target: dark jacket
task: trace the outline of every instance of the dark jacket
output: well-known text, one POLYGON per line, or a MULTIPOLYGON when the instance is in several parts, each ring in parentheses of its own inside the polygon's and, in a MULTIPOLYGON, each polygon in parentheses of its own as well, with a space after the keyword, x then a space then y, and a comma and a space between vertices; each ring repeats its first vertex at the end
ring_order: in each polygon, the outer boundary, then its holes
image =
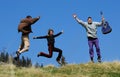
POLYGON ((55 35, 50 35, 52 36, 49 35, 36 37, 36 39, 42 39, 46 38, 48 43, 48 47, 50 45, 54 46, 55 41, 55 37, 56 37, 62 34, 62 32, 59 32, 59 33, 55 35))
POLYGON ((28 34, 32 32, 31 25, 35 23, 35 22, 39 20, 39 18, 34 18, 28 19, 30 18, 26 18, 21 20, 19 25, 18 28, 18 32, 22 32, 22 34, 28 34))

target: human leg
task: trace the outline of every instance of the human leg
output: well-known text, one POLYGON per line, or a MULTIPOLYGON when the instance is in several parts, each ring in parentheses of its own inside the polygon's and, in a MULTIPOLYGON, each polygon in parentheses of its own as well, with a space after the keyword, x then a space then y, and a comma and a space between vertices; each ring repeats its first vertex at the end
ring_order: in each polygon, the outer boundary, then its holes
POLYGON ((88 40, 89 50, 90 58, 93 63, 94 61, 93 59, 94 55, 93 44, 93 40, 88 40))
POLYGON ((29 50, 30 43, 29 40, 29 36, 27 35, 23 35, 22 38, 23 39, 23 43, 24 47, 19 51, 19 53, 23 53, 29 50))
POLYGON ((49 54, 43 53, 45 52, 41 52, 36 56, 40 57, 38 56, 43 56, 49 58, 51 58, 53 53, 53 49, 52 45, 49 45, 48 48, 49 54))
POLYGON ((98 58, 97 57, 99 63, 100 61, 101 63, 101 56, 99 44, 99 40, 97 38, 95 41, 95 45, 98 58))
POLYGON ((58 52, 58 57, 55 59, 58 61, 61 59, 62 55, 62 50, 58 48, 54 47, 53 50, 54 52, 58 52))

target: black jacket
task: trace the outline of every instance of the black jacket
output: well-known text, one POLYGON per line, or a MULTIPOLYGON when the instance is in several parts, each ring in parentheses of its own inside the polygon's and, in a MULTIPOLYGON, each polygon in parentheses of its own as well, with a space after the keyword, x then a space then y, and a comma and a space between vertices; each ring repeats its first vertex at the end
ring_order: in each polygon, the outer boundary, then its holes
POLYGON ((59 32, 59 33, 55 35, 50 35, 52 36, 49 35, 36 37, 36 39, 42 39, 46 38, 48 42, 48 47, 50 45, 54 46, 55 41, 55 37, 56 37, 62 34, 62 32, 59 32))

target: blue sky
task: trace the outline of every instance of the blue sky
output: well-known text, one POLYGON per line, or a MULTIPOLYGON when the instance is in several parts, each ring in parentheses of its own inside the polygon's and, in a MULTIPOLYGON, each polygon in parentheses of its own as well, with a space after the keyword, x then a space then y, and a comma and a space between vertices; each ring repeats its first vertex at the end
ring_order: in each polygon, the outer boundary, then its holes
MULTIPOLYGON (((120 43, 119 38, 120 40, 119 32, 120 24, 119 26, 120 16, 120 1, 118 0, 114 1, 104 0, 18 0, 20 1, 14 0, 1 0, 0 3, 0 11, 1 9, 0 16, 0 22, 1 26, 0 31, 1 38, 0 39, 0 50, 1 50, 6 47, 6 51, 12 54, 17 50, 20 44, 21 39, 21 33, 18 34, 17 29, 19 23, 21 19, 22 19, 28 15, 30 15, 33 17, 41 16, 41 19, 36 23, 32 26, 33 30, 34 33, 30 34, 30 49, 28 52, 21 54, 24 56, 31 58, 33 63, 40 62, 38 63, 42 63, 45 65, 51 64, 56 65, 58 65, 55 60, 57 56, 57 53, 54 53, 52 58, 50 59, 43 57, 37 58, 37 53, 41 51, 48 53, 47 45, 47 41, 45 40, 33 40, 32 38, 33 36, 37 36, 46 35, 49 28, 55 29, 54 30, 56 34, 62 30, 64 30, 64 34, 56 38, 56 47, 57 47, 63 50, 63 55, 65 56, 68 63, 84 63, 89 62, 89 58, 88 45, 86 33, 85 29, 80 25, 73 19, 72 14, 76 13, 80 19, 86 21, 87 17, 90 16, 92 17, 94 21, 101 21, 100 11, 102 10, 106 19, 107 20, 108 20, 113 30, 112 33, 111 33, 107 35, 103 35, 101 31, 101 28, 98 28, 98 35, 100 43, 101 52, 103 61, 109 61, 120 60, 120 52, 119 45, 120 43)), ((95 51, 95 61, 97 57, 95 51)))

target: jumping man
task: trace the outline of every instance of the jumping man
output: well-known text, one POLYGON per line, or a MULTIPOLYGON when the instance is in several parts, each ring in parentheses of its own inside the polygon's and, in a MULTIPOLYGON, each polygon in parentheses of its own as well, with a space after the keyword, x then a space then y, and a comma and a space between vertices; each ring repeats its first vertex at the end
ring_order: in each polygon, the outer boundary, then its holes
POLYGON ((33 18, 30 16, 26 16, 26 18, 21 20, 19 25, 18 28, 18 32, 22 32, 21 40, 21 44, 19 48, 16 52, 16 57, 13 59, 18 60, 20 55, 20 54, 29 50, 30 43, 29 42, 29 34, 32 33, 31 25, 33 24, 41 18, 39 16, 35 18, 33 18))
POLYGON ((102 23, 104 20, 104 19, 103 17, 101 22, 94 22, 92 21, 92 17, 88 17, 87 22, 84 22, 78 18, 76 14, 73 15, 73 16, 78 23, 80 24, 86 29, 88 41, 89 48, 89 52, 91 60, 91 62, 95 63, 94 62, 93 58, 94 56, 93 44, 94 45, 95 45, 98 58, 97 57, 98 62, 101 62, 101 56, 100 52, 99 41, 97 37, 97 27, 102 25, 102 23))

